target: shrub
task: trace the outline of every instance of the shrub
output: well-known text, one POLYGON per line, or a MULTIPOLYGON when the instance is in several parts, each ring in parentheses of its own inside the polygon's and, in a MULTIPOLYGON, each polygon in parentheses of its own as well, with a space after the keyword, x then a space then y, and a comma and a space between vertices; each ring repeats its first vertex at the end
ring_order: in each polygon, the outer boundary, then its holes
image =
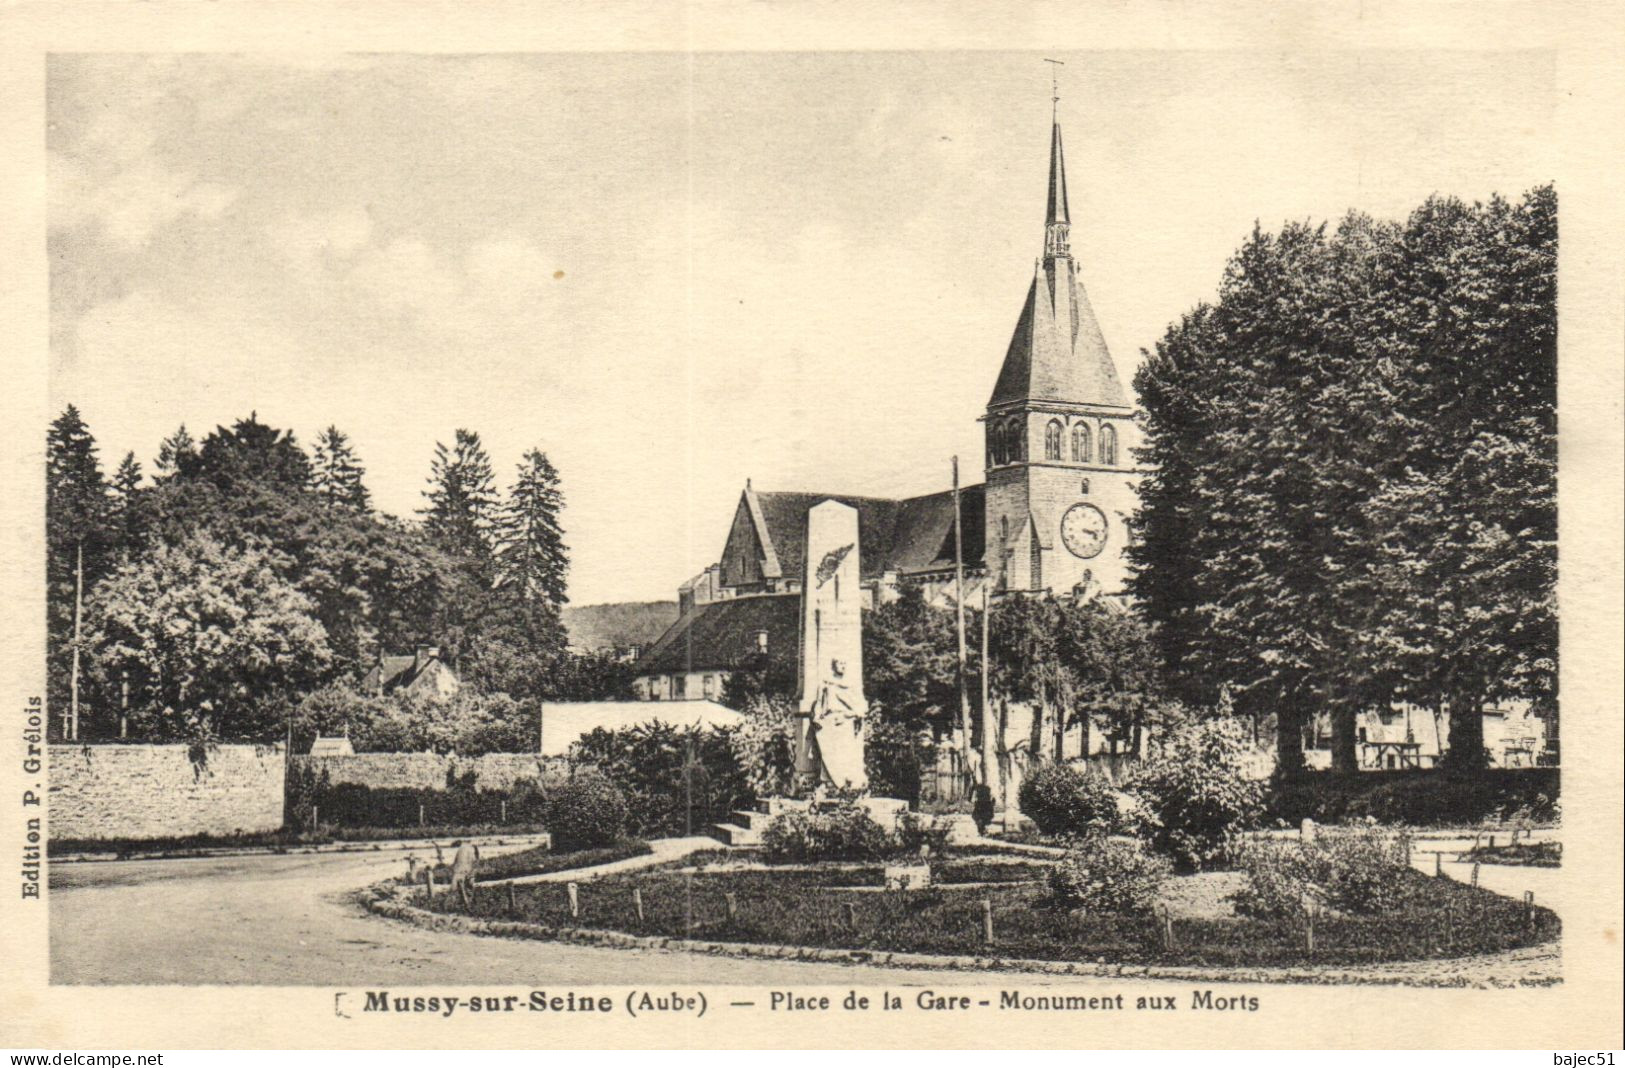
POLYGON ((879 859, 898 853, 902 848, 901 840, 873 820, 866 810, 856 805, 841 805, 830 809, 782 813, 771 821, 763 833, 762 843, 767 857, 772 860, 790 862, 829 860, 866 860, 879 859))
POLYGON ((1238 910, 1254 916, 1287 917, 1300 915, 1311 902, 1353 915, 1376 915, 1396 910, 1404 903, 1409 872, 1405 862, 1406 837, 1388 834, 1371 822, 1354 830, 1323 834, 1312 844, 1281 840, 1253 843, 1240 850, 1240 860, 1249 880, 1237 897, 1238 910))
POLYGON ((547 804, 547 826, 552 835, 553 850, 564 852, 609 845, 624 837, 628 819, 628 809, 624 793, 606 776, 594 768, 581 768, 564 784, 554 791, 547 804))
POLYGON ((1176 731, 1159 753, 1142 766, 1127 784, 1127 790, 1143 803, 1155 820, 1150 835, 1154 847, 1184 868, 1197 869, 1228 856, 1240 832, 1256 824, 1263 810, 1263 785, 1245 775, 1250 746, 1241 726, 1231 719, 1210 719, 1191 724, 1176 731))
POLYGON ((1091 913, 1142 914, 1151 912, 1156 904, 1163 884, 1173 871, 1167 858, 1148 852, 1139 843, 1108 839, 1097 835, 1087 839, 1055 865, 1048 878, 1053 904, 1066 909, 1081 908, 1091 913))
POLYGON ((795 718, 793 700, 759 697, 746 704, 743 721, 730 732, 729 740, 734 760, 745 781, 758 797, 783 796, 789 793, 794 783, 794 758, 795 718))
POLYGON ((737 762, 728 731, 705 728, 678 728, 657 721, 619 730, 596 729, 581 738, 571 749, 572 763, 592 766, 609 778, 625 794, 630 816, 630 829, 641 836, 654 837, 692 833, 753 802, 755 798, 737 762))
POLYGON ((885 718, 886 711, 878 705, 872 705, 865 726, 864 749, 869 791, 875 796, 899 799, 917 806, 921 797, 921 765, 915 742, 915 733, 904 725, 885 718))
POLYGON ((1269 815, 1294 825, 1306 817, 1321 823, 1341 823, 1369 816, 1381 823, 1420 826, 1477 826, 1487 821, 1502 822, 1505 817, 1539 823, 1555 822, 1559 817, 1560 768, 1486 769, 1463 776, 1436 769, 1345 773, 1314 771, 1279 777, 1270 784, 1269 815))
POLYGON ((1118 811, 1115 791, 1105 777, 1064 764, 1047 762, 1037 766, 1022 782, 1019 792, 1019 804, 1022 812, 1033 820, 1045 835, 1081 835, 1093 832, 1108 833, 1116 828, 1118 811))

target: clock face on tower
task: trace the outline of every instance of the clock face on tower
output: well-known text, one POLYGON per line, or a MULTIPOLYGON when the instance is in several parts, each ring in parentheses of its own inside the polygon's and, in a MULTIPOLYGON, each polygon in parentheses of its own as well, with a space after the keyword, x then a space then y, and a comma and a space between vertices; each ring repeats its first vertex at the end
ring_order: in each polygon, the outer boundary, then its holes
POLYGON ((1063 543, 1072 554, 1083 559, 1089 559, 1099 555, 1104 548, 1108 537, 1108 521, 1104 513, 1093 504, 1080 503, 1073 505, 1065 514, 1060 523, 1063 543))

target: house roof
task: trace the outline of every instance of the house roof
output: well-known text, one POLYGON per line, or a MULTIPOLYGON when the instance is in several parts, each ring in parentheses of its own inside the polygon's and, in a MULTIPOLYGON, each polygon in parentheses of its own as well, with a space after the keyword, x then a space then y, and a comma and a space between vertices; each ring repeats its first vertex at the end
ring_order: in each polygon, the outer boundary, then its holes
MULTIPOLYGON (((859 516, 859 576, 872 579, 888 571, 906 573, 951 567, 954 559, 952 490, 910 498, 894 499, 818 493, 758 492, 745 490, 753 515, 761 515, 759 537, 780 569, 772 576, 799 580, 803 573, 808 510, 826 500, 835 500, 854 508, 859 516)), ((961 488, 962 554, 966 567, 982 565, 985 503, 984 486, 978 484, 961 488)))
POLYGON ((675 623, 638 660, 634 670, 637 675, 673 674, 700 671, 732 669, 749 660, 758 651, 757 634, 767 631, 769 656, 782 653, 793 658, 799 645, 800 597, 796 594, 775 594, 724 599, 697 606, 675 623))
POLYGON ((410 681, 412 670, 416 662, 416 657, 411 655, 397 656, 386 655, 379 658, 378 667, 380 675, 378 685, 386 687, 410 681))
POLYGON ((738 724, 744 716, 711 700, 663 702, 629 701, 585 702, 543 702, 540 709, 539 752, 542 756, 565 756, 575 742, 595 729, 618 730, 654 723, 661 723, 681 728, 690 727, 724 728, 738 724))

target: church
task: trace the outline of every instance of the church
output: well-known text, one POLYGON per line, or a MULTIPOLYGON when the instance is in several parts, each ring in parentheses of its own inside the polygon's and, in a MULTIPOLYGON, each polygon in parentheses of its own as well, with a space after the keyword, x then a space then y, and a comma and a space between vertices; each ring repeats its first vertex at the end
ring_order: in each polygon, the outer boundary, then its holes
MULTIPOLYGON (((1088 597, 1125 594, 1129 522, 1138 500, 1134 411, 1088 298, 1071 249, 1070 217, 1061 126, 1052 120, 1043 247, 981 421, 985 440, 984 480, 959 489, 959 555, 964 562, 967 602, 976 603, 986 582, 993 592, 1047 593, 1088 597)), ((719 560, 679 589, 679 620, 641 657, 636 670, 641 697, 671 700, 715 695, 729 670, 750 654, 793 656, 808 509, 831 498, 858 510, 860 530, 860 577, 870 604, 893 599, 904 586, 919 586, 931 603, 952 603, 956 554, 953 489, 901 500, 827 492, 758 491, 748 479, 737 502, 719 560)))

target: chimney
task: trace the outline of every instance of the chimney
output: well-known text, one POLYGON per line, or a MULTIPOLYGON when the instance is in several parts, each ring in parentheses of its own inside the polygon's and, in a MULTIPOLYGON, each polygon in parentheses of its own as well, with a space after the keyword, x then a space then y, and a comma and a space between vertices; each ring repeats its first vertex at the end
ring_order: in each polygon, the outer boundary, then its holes
POLYGON ((414 677, 423 670, 431 660, 438 659, 440 652, 439 646, 431 646, 419 645, 415 648, 413 668, 414 677))

